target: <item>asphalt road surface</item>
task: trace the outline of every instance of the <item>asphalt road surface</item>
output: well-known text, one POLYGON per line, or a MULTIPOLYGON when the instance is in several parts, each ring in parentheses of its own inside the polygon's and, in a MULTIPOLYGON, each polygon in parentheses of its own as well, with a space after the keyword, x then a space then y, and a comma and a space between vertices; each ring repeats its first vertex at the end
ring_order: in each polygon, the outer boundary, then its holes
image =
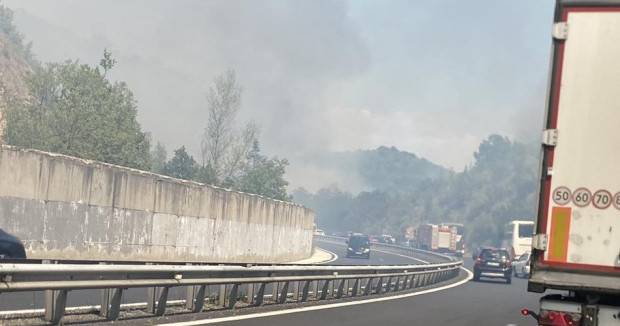
MULTIPOLYGON (((318 310, 224 322, 223 325, 294 325, 298 326, 333 325, 345 326, 350 325, 388 325, 393 326, 408 325, 535 325, 534 319, 520 315, 520 310, 525 307, 536 309, 540 295, 526 292, 527 280, 514 277, 511 285, 506 284, 504 280, 483 280, 479 282, 470 281, 452 288, 404 298, 325 309, 321 307, 313 307, 318 310)), ((420 262, 407 257, 372 250, 370 259, 346 258, 346 246, 320 242, 318 247, 338 254, 338 259, 330 263, 336 265, 416 264, 420 262)), ((86 302, 73 292, 69 297, 70 303, 73 294, 74 300, 82 300, 81 305, 99 304, 98 292, 85 297, 93 297, 92 302, 86 302)), ((6 300, 0 294, 0 305, 12 304, 6 300)), ((466 267, 472 269, 471 259, 465 257, 466 267)), ((159 324, 163 320, 154 320, 153 324, 159 324)), ((187 320, 196 319, 189 314, 187 320)), ((139 323, 146 322, 146 320, 135 320, 139 323)), ((25 309, 22 305, 19 309, 25 309)), ((206 318, 218 318, 214 316, 206 318)))
MULTIPOLYGON (((288 325, 304 326, 329 325, 340 326, 385 325, 393 326, 434 325, 537 325, 531 317, 522 316, 520 311, 524 308, 536 309, 541 295, 527 292, 527 280, 513 277, 512 284, 508 284, 502 279, 483 279, 479 282, 469 281, 459 286, 425 294, 392 300, 288 314, 225 322, 221 325, 253 325, 257 326, 288 325)), ((331 264, 394 264, 417 263, 408 258, 373 251, 369 260, 341 257, 331 264)), ((339 255, 346 255, 344 246, 320 242, 319 247, 333 252, 339 255)), ((470 258, 465 257, 465 268, 472 270, 473 264, 470 258)))

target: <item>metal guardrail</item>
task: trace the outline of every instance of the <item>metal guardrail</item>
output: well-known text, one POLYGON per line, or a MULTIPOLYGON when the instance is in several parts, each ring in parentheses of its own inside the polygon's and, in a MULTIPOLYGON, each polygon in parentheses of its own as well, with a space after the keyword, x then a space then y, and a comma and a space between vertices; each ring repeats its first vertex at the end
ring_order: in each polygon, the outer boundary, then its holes
MULTIPOLYGON (((440 263, 460 261, 460 258, 455 257, 418 249, 395 245, 380 243, 371 243, 371 250, 374 249, 391 253, 398 254, 410 257, 430 263, 440 263)), ((313 239, 320 241, 345 245, 348 238, 323 235, 315 235, 313 239)))
POLYGON ((161 265, 88 265, 64 264, 0 264, 0 292, 45 291, 45 320, 55 324, 60 323, 65 313, 67 296, 71 290, 92 289, 103 289, 100 315, 109 320, 115 320, 119 318, 123 291, 130 288, 148 288, 147 303, 147 312, 157 316, 165 315, 169 288, 182 286, 187 288, 186 308, 193 312, 203 311, 208 287, 216 284, 217 294, 210 299, 216 305, 231 309, 240 301, 256 306, 261 306, 268 300, 279 304, 292 301, 324 300, 330 298, 341 298, 384 293, 426 286, 457 277, 462 262, 452 261, 436 264, 380 266, 302 266, 298 265, 248 266, 229 265, 225 266, 161 265), (272 294, 266 294, 270 286, 272 294))

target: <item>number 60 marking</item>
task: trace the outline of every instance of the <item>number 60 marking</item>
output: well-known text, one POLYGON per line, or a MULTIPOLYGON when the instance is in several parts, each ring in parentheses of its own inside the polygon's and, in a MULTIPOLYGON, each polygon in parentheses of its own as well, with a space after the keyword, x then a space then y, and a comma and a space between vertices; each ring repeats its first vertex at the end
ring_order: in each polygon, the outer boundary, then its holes
POLYGON ((588 189, 584 188, 579 188, 574 191, 573 196, 573 202, 576 206, 581 207, 586 207, 590 202, 592 198, 591 192, 588 189))

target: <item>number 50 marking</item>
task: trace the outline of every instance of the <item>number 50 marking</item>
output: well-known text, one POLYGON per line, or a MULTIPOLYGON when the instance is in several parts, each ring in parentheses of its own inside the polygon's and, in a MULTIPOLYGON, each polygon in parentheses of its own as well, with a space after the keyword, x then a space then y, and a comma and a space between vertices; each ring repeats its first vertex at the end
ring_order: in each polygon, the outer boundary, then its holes
POLYGON ((558 205, 563 206, 569 204, 571 200, 571 192, 569 188, 562 186, 560 186, 553 191, 552 198, 554 202, 558 205))

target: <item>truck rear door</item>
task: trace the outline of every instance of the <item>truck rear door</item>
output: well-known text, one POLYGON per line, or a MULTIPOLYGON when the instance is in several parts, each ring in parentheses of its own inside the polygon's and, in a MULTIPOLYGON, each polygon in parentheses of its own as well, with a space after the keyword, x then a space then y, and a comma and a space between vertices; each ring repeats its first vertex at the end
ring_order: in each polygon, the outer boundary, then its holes
POLYGON ((565 1, 559 1, 553 33, 554 41, 551 76, 546 117, 546 129, 543 136, 543 154, 536 233, 533 242, 536 253, 533 258, 532 273, 528 290, 541 293, 545 288, 568 289, 580 288, 616 291, 620 289, 620 197, 620 1, 565 1))

